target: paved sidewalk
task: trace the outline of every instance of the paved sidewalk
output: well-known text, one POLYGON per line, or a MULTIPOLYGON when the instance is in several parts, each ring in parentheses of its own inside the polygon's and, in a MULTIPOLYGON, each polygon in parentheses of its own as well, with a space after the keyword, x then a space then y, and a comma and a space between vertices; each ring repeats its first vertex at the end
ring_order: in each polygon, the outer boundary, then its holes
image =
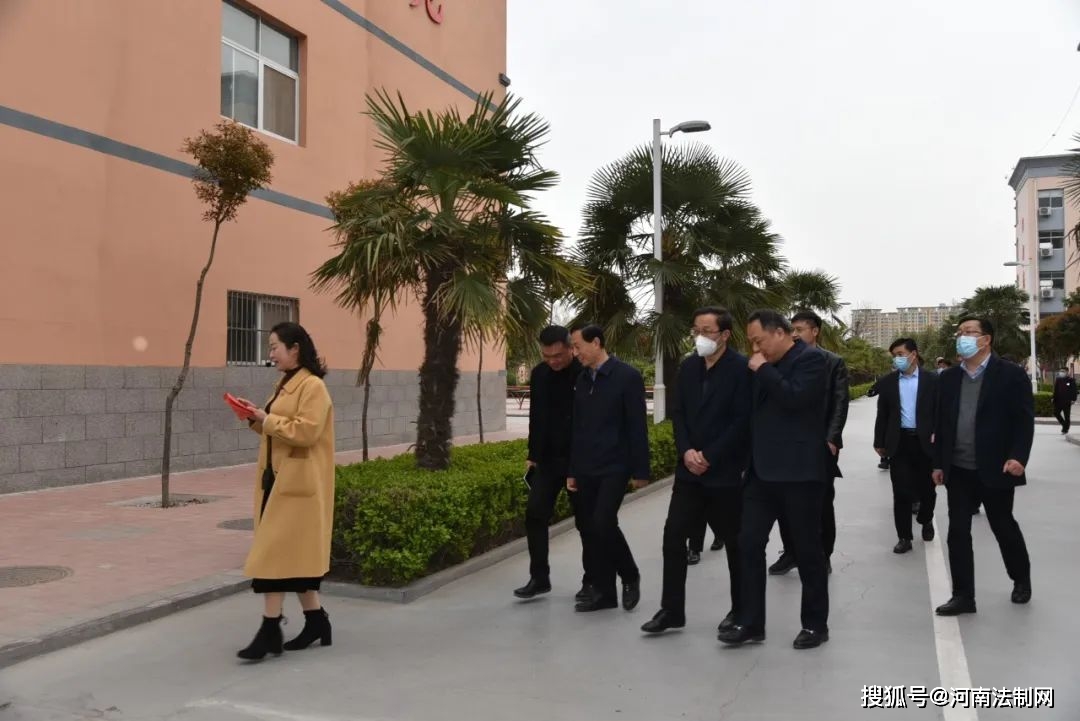
MULTIPOLYGON (((796 573, 767 579, 768 639, 764 644, 732 649, 716 642, 716 625, 729 608, 725 554, 708 552, 687 578, 687 628, 658 637, 645 637, 638 629, 659 607, 662 574, 661 537, 670 492, 659 491, 624 507, 619 520, 642 571, 642 602, 636 610, 575 614, 572 601, 580 578, 581 547, 575 532, 556 537, 550 546, 554 591, 530 602, 517 601, 510 592, 527 578, 528 558, 525 552, 446 586, 408 605, 333 597, 326 602, 334 627, 334 646, 289 653, 251 666, 234 657, 257 629, 261 607, 250 594, 240 594, 0 670, 0 719, 18 721, 501 721, 853 721, 879 718, 864 708, 865 688, 1055 688, 1054 708, 919 708, 910 695, 903 711, 881 712, 881 719, 971 721, 1075 721, 1080 718, 1080 670, 1074 649, 1080 626, 1075 600, 1080 593, 1080 566, 1074 561, 1080 530, 1073 517, 1080 498, 1075 469, 1079 451, 1052 428, 1037 427, 1029 485, 1017 492, 1017 515, 1033 557, 1035 596, 1028 606, 1009 602, 1011 586, 984 513, 972 519, 979 613, 954 619, 935 617, 933 607, 947 598, 945 492, 939 491, 936 540, 896 556, 889 474, 878 470, 871 445, 874 404, 862 400, 852 405, 841 462, 846 477, 837 481, 837 549, 829 582, 831 641, 818 650, 794 651, 790 644, 799 629, 800 584, 796 573)), ((290 637, 302 623, 295 598, 286 604, 290 637)), ((777 537, 767 553, 775 560, 777 537)))
MULTIPOLYGON (((252 482, 255 464, 180 473, 172 476, 171 494, 217 497, 210 502, 165 509, 124 505, 141 498, 150 501, 160 498, 160 476, 0 495, 0 566, 57 566, 71 571, 63 580, 0 590, 4 610, 0 617, 0 667, 26 657, 52 650, 233 592, 246 582, 240 572, 252 535, 250 530, 232 530, 220 527, 223 522, 249 520, 252 515, 252 482)), ((522 437, 521 423, 509 418, 508 431, 486 434, 486 440, 493 441, 522 437)), ((385 457, 407 452, 407 444, 371 450, 373 457, 385 457)), ((360 451, 338 453, 338 463, 359 462, 360 451)), ((475 443, 477 436, 455 438, 455 445, 475 443)))

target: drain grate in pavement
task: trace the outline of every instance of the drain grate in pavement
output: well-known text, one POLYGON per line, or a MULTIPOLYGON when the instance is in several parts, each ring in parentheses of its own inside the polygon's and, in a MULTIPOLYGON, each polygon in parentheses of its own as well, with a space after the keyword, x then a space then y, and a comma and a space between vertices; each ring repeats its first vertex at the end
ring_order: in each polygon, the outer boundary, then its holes
POLYGON ((5 566, 0 568, 0 588, 22 587, 57 581, 67 577, 73 573, 71 569, 59 566, 5 566))
POLYGON ((253 518, 241 518, 239 519, 233 519, 224 521, 218 524, 219 528, 231 530, 252 531, 254 526, 253 518))

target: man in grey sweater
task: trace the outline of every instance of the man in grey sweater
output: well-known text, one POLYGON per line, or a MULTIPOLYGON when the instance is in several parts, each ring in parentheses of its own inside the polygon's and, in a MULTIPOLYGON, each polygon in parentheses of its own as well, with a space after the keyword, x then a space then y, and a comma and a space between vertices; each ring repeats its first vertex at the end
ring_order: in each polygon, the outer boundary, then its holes
POLYGON ((974 565, 971 531, 971 515, 979 498, 985 507, 987 519, 1000 548, 1006 570, 1013 583, 1012 603, 1025 604, 1032 598, 1030 562, 1023 534, 1013 515, 1015 488, 1026 483, 1025 469, 1029 459, 1034 433, 1033 397, 1028 377, 1020 366, 1001 360, 993 351, 994 327, 987 319, 968 317, 960 321, 957 334, 957 351, 964 360, 959 366, 946 369, 940 376, 933 473, 934 483, 946 485, 949 509, 948 543, 953 590, 951 599, 936 609, 938 615, 949 616, 975 612, 974 565))

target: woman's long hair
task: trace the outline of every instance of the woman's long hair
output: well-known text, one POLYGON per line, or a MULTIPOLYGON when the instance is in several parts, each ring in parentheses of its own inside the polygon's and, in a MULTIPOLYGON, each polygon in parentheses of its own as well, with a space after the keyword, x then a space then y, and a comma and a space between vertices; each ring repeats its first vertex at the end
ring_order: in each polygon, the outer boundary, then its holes
POLYGON ((298 363, 300 367, 304 368, 317 377, 323 378, 327 371, 325 363, 318 355, 313 340, 307 331, 297 323, 291 322, 282 322, 274 326, 271 331, 289 350, 294 346, 299 346, 298 363))

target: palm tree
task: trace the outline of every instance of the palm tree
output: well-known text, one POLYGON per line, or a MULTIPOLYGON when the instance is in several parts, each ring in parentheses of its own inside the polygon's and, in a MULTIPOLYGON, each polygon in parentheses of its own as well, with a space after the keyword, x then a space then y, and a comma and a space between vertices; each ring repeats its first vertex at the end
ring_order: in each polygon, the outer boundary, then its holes
POLYGON ((338 253, 312 274, 315 288, 338 290, 338 300, 350 308, 364 308, 380 297, 392 307, 402 290, 417 298, 424 316, 424 356, 420 371, 420 393, 415 451, 418 467, 444 470, 449 464, 459 356, 466 334, 514 326, 522 320, 518 309, 546 292, 559 293, 581 281, 582 276, 559 253, 560 233, 530 207, 534 193, 553 187, 558 175, 540 166, 534 153, 549 131, 546 122, 534 114, 518 114, 519 101, 508 98, 495 105, 490 95, 481 96, 467 116, 452 108, 438 113, 409 111, 402 98, 381 92, 367 98, 368 110, 378 133, 377 147, 387 155, 379 182, 350 188, 342 195, 336 227, 338 253), (525 278, 524 287, 510 283, 515 277, 525 278), (507 294, 520 288, 526 299, 507 294))
POLYGON ((784 293, 788 299, 788 307, 792 314, 802 311, 811 311, 817 313, 823 320, 819 342, 823 347, 836 352, 842 352, 844 344, 844 335, 848 327, 838 316, 841 306, 839 299, 840 287, 836 277, 819 270, 811 271, 792 270, 785 273, 783 279, 784 293))
MULTIPOLYGON (((637 355, 650 346, 661 349, 665 359, 665 384, 672 385, 680 358, 689 350, 688 329, 692 310, 705 304, 722 304, 740 319, 757 307, 785 305, 781 282, 785 266, 779 251, 779 239, 760 212, 749 200, 750 176, 735 163, 721 158, 705 145, 693 144, 663 147, 663 199, 662 262, 656 263, 653 254, 652 150, 646 145, 598 171, 589 186, 583 232, 575 253, 576 261, 591 275, 593 284, 576 298, 578 320, 592 319, 602 323, 614 349, 637 355), (663 314, 643 313, 638 308, 653 299, 653 281, 659 275, 662 282, 663 314)), ((735 331, 736 342, 743 341, 744 330, 738 322, 735 331)))
POLYGON ((959 317, 968 315, 986 318, 995 325, 994 349, 998 354, 1020 363, 1030 355, 1029 334, 1020 327, 1026 325, 1029 319, 1029 313, 1026 307, 1029 299, 1027 293, 1013 285, 978 287, 972 296, 961 303, 959 317))
MULTIPOLYGON (((1064 174, 1067 179, 1064 187, 1066 196, 1076 205, 1080 208, 1080 148, 1075 148, 1070 151, 1073 155, 1070 160, 1065 163, 1063 167, 1064 174)), ((1080 250, 1080 221, 1071 231, 1070 234, 1076 244, 1078 250, 1080 250)), ((1073 137, 1075 142, 1080 142, 1080 132, 1073 137)))

